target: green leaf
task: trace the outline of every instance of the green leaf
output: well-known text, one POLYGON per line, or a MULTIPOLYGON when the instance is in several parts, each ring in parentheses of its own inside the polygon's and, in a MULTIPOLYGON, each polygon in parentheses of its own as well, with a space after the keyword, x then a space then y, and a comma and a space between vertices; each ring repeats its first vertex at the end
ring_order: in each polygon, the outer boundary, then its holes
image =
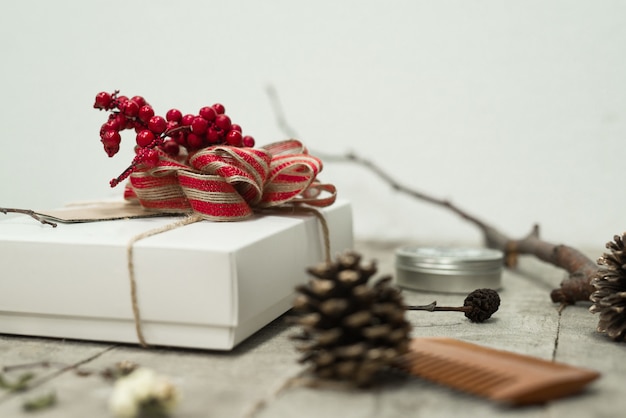
POLYGON ((33 412, 38 411, 49 408, 55 405, 57 401, 56 392, 51 392, 34 398, 25 400, 22 406, 23 409, 28 412, 33 412))
POLYGON ((0 388, 15 392, 23 391, 27 389, 29 382, 36 376, 32 373, 25 373, 20 375, 15 382, 8 382, 0 373, 0 388))

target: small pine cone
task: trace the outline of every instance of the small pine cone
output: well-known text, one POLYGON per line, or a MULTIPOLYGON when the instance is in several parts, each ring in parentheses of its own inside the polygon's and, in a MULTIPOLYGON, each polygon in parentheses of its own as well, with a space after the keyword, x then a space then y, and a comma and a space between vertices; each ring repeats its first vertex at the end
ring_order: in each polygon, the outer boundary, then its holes
POLYGON ((488 319, 498 310, 500 303, 500 299, 499 294, 494 290, 485 288, 483 289, 478 289, 471 292, 464 301, 464 306, 469 306, 473 308, 465 312, 465 316, 473 322, 483 322, 488 319))
POLYGON ((349 381, 359 386, 371 385, 377 372, 393 363, 399 356, 407 352, 411 327, 405 316, 405 307, 399 290, 390 286, 391 277, 380 278, 374 285, 368 285, 368 281, 376 272, 376 263, 361 264, 361 256, 355 252, 346 252, 330 263, 325 263, 307 270, 313 277, 308 284, 296 287, 298 294, 294 302, 294 312, 298 315, 293 321, 302 327, 302 334, 292 337, 303 342, 297 349, 304 353, 299 362, 310 364, 313 374, 319 378, 349 381))
POLYGON ((590 299, 593 303, 589 310, 600 315, 597 331, 605 333, 615 341, 624 341, 626 337, 626 252, 624 248, 624 243, 626 239, 626 232, 620 236, 614 236, 614 241, 608 242, 606 246, 610 253, 605 253, 597 262, 601 266, 590 282, 595 287, 595 291, 591 294, 590 299))

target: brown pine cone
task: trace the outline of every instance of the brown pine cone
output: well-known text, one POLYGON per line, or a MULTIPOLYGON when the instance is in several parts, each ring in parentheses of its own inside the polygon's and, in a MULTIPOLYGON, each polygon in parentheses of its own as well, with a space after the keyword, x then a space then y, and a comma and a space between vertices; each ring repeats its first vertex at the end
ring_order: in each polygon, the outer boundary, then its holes
POLYGON ((307 284, 295 288, 299 294, 294 301, 294 313, 299 314, 293 321, 301 326, 303 333, 293 337, 303 342, 297 349, 303 352, 300 362, 310 364, 312 373, 319 378, 349 381, 359 386, 371 385, 376 373, 389 365, 401 355, 407 352, 411 327, 405 316, 405 309, 400 291, 390 286, 391 276, 378 279, 373 286, 368 286, 368 280, 377 272, 375 263, 361 264, 361 256, 355 252, 346 252, 333 261, 306 270, 315 277, 307 284))
POLYGON ((595 291, 591 294, 590 299, 593 303, 589 310, 600 315, 597 331, 605 333, 615 341, 624 341, 626 337, 626 257, 624 246, 626 238, 626 232, 620 236, 616 235, 613 242, 607 242, 606 247, 612 251, 605 253, 597 262, 602 266, 590 283, 595 287, 595 291))
POLYGON ((500 305, 500 298, 498 293, 492 289, 485 288, 483 289, 478 289, 471 292, 464 301, 464 307, 470 306, 473 309, 465 311, 465 316, 473 322, 483 322, 490 318, 498 309, 500 305))

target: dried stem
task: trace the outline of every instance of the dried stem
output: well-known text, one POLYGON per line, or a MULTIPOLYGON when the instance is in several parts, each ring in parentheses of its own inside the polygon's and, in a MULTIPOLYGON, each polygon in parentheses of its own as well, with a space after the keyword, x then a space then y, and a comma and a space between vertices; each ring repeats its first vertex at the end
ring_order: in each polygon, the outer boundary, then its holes
POLYGON ((470 306, 456 307, 441 307, 437 306, 435 307, 434 307, 433 311, 451 311, 464 312, 468 312, 474 309, 470 306))
POLYGON ((55 223, 47 220, 42 217, 38 214, 32 210, 25 209, 7 208, 0 208, 0 212, 5 214, 10 213, 15 213, 24 214, 30 216, 39 222, 43 224, 52 225, 50 226, 55 227, 58 225, 55 223))
POLYGON ((423 310, 431 312, 436 311, 449 311, 464 312, 465 316, 473 322, 483 322, 490 318, 498 309, 501 301, 497 291, 491 289, 483 288, 474 290, 465 298, 463 306, 453 307, 439 307, 435 301, 427 305, 413 305, 405 306, 405 310, 423 310))
POLYGON ((421 310, 430 311, 430 312, 434 311, 437 304, 437 303, 438 302, 434 301, 427 305, 409 305, 405 306, 406 311, 407 310, 421 310))
MULTIPOLYGON (((563 281, 560 288, 551 291, 551 298, 554 303, 573 304, 578 301, 588 301, 591 293, 594 289, 590 283, 591 279, 598 270, 597 264, 579 251, 569 246, 555 244, 544 241, 540 238, 538 225, 534 225, 530 233, 522 239, 513 239, 487 223, 465 211, 448 200, 440 199, 397 183, 392 177, 375 164, 352 153, 342 156, 326 156, 327 161, 356 163, 368 169, 376 174, 394 189, 417 199, 439 206, 452 212, 479 228, 483 235, 484 242, 487 247, 500 250, 505 254, 505 263, 507 267, 516 267, 518 255, 525 254, 532 255, 543 261, 563 269, 569 273, 569 278, 563 281)), ((324 159, 324 155, 319 157, 324 159)))
MULTIPOLYGON (((503 251, 505 255, 505 263, 507 267, 515 267, 518 255, 527 254, 565 270, 569 273, 569 278, 563 281, 558 289, 554 289, 551 293, 552 302, 564 304, 573 304, 578 301, 587 301, 594 289, 589 282, 598 270, 597 264, 579 251, 569 246, 555 244, 544 241, 539 237, 539 227, 535 225, 527 236, 521 239, 512 239, 494 227, 462 209, 446 199, 441 199, 398 183, 394 178, 374 163, 353 153, 347 153, 343 155, 327 154, 316 152, 314 153, 324 161, 331 162, 347 162, 357 164, 373 172, 393 189, 419 200, 436 205, 452 212, 479 228, 483 235, 484 242, 487 247, 503 251)), ((269 85, 267 92, 279 126, 290 137, 298 137, 297 133, 287 122, 275 88, 269 85)))
POLYGON ((110 181, 110 185, 112 188, 115 187, 120 183, 126 179, 135 169, 137 165, 135 161, 133 161, 119 176, 115 178, 110 181))
MULTIPOLYGON (((37 361, 37 362, 17 364, 15 365, 4 366, 2 369, 3 372, 7 372, 17 370, 23 369, 40 368, 38 367, 44 368, 48 368, 53 364, 48 361, 37 361)), ((58 364, 61 366, 65 366, 65 364, 58 364)))
POLYGON ((437 302, 435 301, 430 304, 426 305, 408 305, 404 308, 407 310, 422 310, 431 312, 436 311, 448 311, 469 312, 472 308, 471 306, 453 307, 437 306, 437 302))
POLYGON ((183 126, 178 126, 165 131, 159 138, 156 139, 161 139, 174 133, 182 131, 191 131, 191 130, 190 126, 189 126, 181 125, 183 126))
MULTIPOLYGON (((111 350, 118 348, 114 344, 88 358, 87 358, 72 364, 61 367, 53 373, 42 377, 38 379, 29 380, 29 384, 22 389, 24 391, 30 391, 44 384, 69 371, 78 370, 84 365, 92 361, 111 350)), ((54 363, 43 361, 38 363, 32 363, 9 366, 5 366, 5 370, 11 370, 41 366, 42 367, 48 367, 54 363)), ((8 393, 0 396, 0 404, 9 400, 12 394, 8 393)))
MULTIPOLYGON (((483 235, 484 242, 487 247, 500 250, 505 254, 505 263, 507 267, 516 267, 518 255, 525 254, 532 255, 543 261, 565 270, 569 273, 569 278, 563 281, 559 289, 554 289, 551 293, 552 302, 566 304, 573 304, 578 301, 588 301, 590 296, 594 289, 589 282, 599 268, 597 264, 579 251, 569 246, 550 243, 542 240, 539 234, 539 225, 534 225, 531 231, 526 237, 519 239, 511 238, 492 226, 462 209, 448 200, 440 199, 397 183, 392 177, 375 164, 352 153, 348 153, 344 156, 326 156, 326 160, 338 162, 350 162, 358 164, 368 169, 376 174, 394 189, 415 198, 444 208, 454 213, 479 228, 483 235)), ((324 159, 324 155, 319 157, 324 159)))

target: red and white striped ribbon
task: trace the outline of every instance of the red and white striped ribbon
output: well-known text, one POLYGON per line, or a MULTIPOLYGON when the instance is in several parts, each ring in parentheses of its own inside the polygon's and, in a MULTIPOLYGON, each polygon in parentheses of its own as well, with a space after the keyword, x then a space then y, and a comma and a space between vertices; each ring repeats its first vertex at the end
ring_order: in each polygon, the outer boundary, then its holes
POLYGON ((321 161, 308 153, 304 145, 295 139, 275 143, 259 148, 244 148, 225 146, 217 146, 206 148, 192 155, 187 164, 182 164, 162 153, 157 167, 135 172, 130 177, 130 183, 125 192, 125 199, 137 199, 144 208, 165 212, 184 212, 193 211, 200 214, 206 219, 216 221, 233 221, 247 218, 257 209, 269 208, 286 204, 306 204, 318 207, 331 205, 336 199, 336 189, 332 184, 320 184, 315 178, 322 169, 321 161), (320 197, 322 192, 327 192, 327 197, 320 197))

